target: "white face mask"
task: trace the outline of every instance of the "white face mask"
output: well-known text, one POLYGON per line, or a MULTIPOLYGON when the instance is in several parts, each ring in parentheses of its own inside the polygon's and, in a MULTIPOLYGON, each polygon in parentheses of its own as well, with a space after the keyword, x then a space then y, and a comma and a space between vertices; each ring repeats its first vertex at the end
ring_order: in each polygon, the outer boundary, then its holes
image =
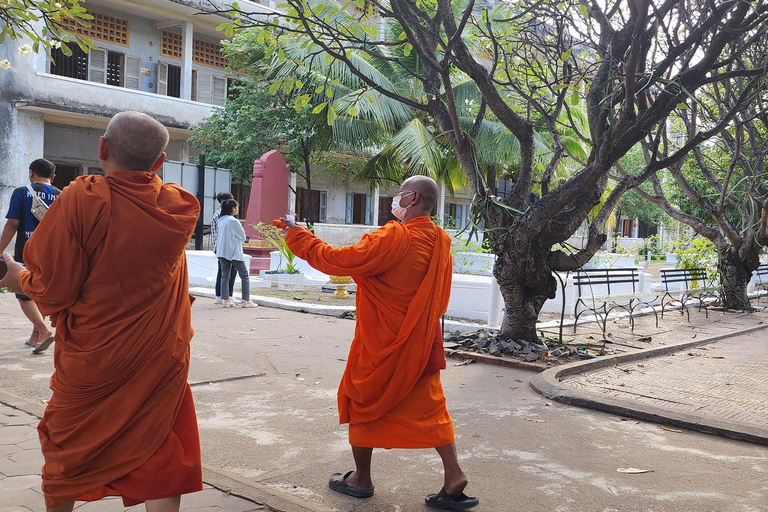
POLYGON ((400 207, 400 201, 404 193, 407 195, 413 194, 413 191, 402 191, 396 195, 393 199, 391 209, 392 214, 399 220, 403 220, 406 214, 408 209, 411 205, 404 207, 400 207))

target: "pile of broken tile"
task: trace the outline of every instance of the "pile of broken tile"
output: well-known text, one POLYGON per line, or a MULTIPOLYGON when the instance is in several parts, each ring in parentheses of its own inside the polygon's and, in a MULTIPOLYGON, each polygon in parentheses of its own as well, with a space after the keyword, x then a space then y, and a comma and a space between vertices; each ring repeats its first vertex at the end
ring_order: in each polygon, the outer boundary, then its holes
POLYGON ((484 353, 497 357, 508 355, 519 357, 528 362, 533 362, 544 356, 563 358, 571 356, 578 356, 580 352, 575 348, 565 347, 554 344, 550 347, 542 341, 536 343, 523 340, 508 340, 498 339, 497 332, 492 332, 485 330, 466 332, 455 331, 453 334, 445 336, 444 345, 446 349, 460 350, 484 353))

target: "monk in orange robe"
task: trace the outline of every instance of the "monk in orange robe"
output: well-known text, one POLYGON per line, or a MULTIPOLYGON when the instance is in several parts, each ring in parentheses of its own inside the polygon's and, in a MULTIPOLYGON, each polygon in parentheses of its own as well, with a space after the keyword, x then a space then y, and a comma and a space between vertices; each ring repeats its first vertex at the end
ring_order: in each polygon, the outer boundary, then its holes
POLYGON ((439 321, 447 309, 452 279, 451 240, 447 233, 431 221, 430 214, 436 205, 437 185, 429 177, 417 176, 405 181, 393 202, 393 213, 404 222, 390 222, 375 232, 365 235, 358 244, 342 248, 333 248, 290 220, 280 219, 287 229, 286 241, 290 249, 316 269, 331 275, 351 275, 357 284, 357 318, 355 335, 338 392, 339 423, 349 423, 349 438, 357 469, 346 474, 334 474, 329 483, 331 489, 356 497, 372 497, 374 487, 371 477, 372 448, 436 448, 444 464, 444 486, 440 493, 427 496, 426 504, 439 509, 468 509, 478 504, 478 500, 462 494, 468 480, 459 465, 454 440, 453 424, 447 410, 439 373, 446 365, 439 321))
POLYGON ((113 117, 99 143, 99 159, 106 176, 90 175, 77 178, 52 205, 24 249, 25 270, 7 254, 2 255, 9 271, 0 284, 31 297, 56 326, 52 395, 38 428, 44 459, 42 490, 48 511, 71 512, 75 500, 95 501, 105 496, 122 496, 126 506, 144 502, 148 511, 179 511, 180 495, 202 489, 201 455, 194 404, 187 381, 192 333, 185 247, 193 233, 200 212, 196 198, 176 185, 165 185, 154 172, 165 162, 168 133, 164 126, 147 115, 136 112, 124 112, 113 117))

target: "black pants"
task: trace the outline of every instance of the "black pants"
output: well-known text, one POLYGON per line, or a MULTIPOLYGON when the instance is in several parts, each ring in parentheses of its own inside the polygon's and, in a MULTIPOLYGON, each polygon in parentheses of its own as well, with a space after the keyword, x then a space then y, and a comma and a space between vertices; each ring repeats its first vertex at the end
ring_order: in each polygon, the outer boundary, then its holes
MULTIPOLYGON (((216 297, 222 297, 221 288, 222 267, 220 258, 217 258, 218 268, 216 279, 215 289, 215 293, 216 297)), ((227 296, 230 297, 233 295, 234 286, 237 275, 237 272, 232 272, 230 276, 228 290, 229 292, 227 296)))

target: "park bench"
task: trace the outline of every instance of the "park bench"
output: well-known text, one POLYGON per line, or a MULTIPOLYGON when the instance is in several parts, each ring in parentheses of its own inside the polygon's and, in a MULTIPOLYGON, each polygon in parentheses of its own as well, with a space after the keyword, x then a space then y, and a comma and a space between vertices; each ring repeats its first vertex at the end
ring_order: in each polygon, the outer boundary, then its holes
POLYGON ((662 319, 667 306, 680 304, 681 312, 685 311, 690 322, 690 313, 688 307, 688 303, 694 300, 698 301, 699 310, 703 308, 708 319, 708 308, 707 299, 714 298, 719 300, 720 292, 720 287, 712 284, 709 279, 705 268, 693 268, 689 269, 660 269, 660 275, 665 291, 661 301, 661 313, 662 319))
MULTIPOLYGON (((633 267, 628 268, 579 269, 574 272, 573 279, 574 289, 576 293, 574 300, 574 331, 575 333, 579 317, 585 313, 590 313, 594 314, 600 325, 605 339, 608 313, 616 309, 625 310, 629 315, 631 330, 634 331, 634 314, 637 309, 644 306, 650 306, 659 299, 659 293, 650 293, 639 290, 640 275, 637 269, 633 267)), ((652 308, 655 317, 657 328, 659 319, 656 310, 652 308)))
POLYGON ((761 295, 759 291, 768 289, 768 264, 764 264, 758 266, 754 273, 757 280, 755 284, 755 288, 758 292, 757 297, 757 303, 759 304, 761 295))

